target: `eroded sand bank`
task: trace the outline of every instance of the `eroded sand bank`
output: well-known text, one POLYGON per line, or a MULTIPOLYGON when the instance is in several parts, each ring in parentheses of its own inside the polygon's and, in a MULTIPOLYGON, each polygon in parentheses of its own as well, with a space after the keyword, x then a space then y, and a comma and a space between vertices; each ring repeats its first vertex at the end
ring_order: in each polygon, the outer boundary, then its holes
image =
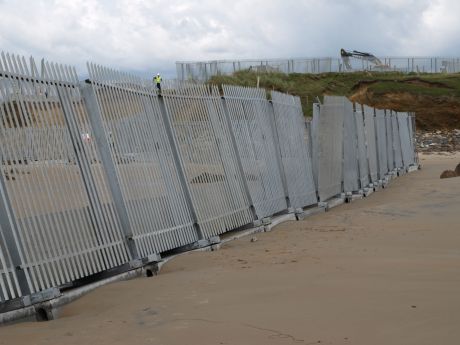
POLYGON ((216 252, 187 254, 168 263, 159 276, 117 283, 101 288, 64 308, 61 319, 45 323, 26 323, 0 328, 0 345, 37 344, 263 344, 417 344, 457 344, 460 339, 460 177, 442 180, 438 177, 444 169, 453 169, 460 159, 458 154, 446 156, 433 155, 422 157, 423 170, 393 180, 389 187, 369 197, 302 221, 282 224, 270 233, 258 234, 255 243, 246 238, 232 242, 216 252))

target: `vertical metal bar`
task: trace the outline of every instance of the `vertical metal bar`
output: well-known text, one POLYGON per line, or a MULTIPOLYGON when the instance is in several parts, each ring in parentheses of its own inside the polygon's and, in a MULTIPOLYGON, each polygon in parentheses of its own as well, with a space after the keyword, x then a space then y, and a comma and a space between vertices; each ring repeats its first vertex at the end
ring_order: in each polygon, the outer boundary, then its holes
POLYGON ((224 97, 221 98, 225 117, 226 122, 230 137, 231 141, 235 154, 238 168, 242 177, 243 188, 250 206, 250 209, 255 220, 259 219, 258 218, 250 192, 245 174, 243 168, 239 151, 237 145, 234 132, 232 126, 228 109, 226 101, 224 97))
POLYGON ((105 137, 101 114, 98 105, 95 93, 91 85, 87 84, 80 87, 81 94, 87 109, 89 120, 92 126, 97 144, 99 148, 103 167, 106 172, 109 187, 112 193, 115 207, 120 218, 121 227, 125 237, 130 254, 134 260, 140 259, 137 247, 133 239, 133 233, 124 201, 120 185, 116 173, 115 164, 110 153, 110 149, 109 144, 105 137))
POLYGON ((194 224, 194 227, 200 240, 205 238, 200 226, 198 220, 195 208, 193 204, 189 187, 183 168, 180 162, 179 154, 179 150, 176 142, 174 139, 171 120, 168 116, 162 95, 159 95, 158 98, 160 109, 166 131, 167 137, 169 141, 174 162, 178 175, 180 183, 182 186, 186 200, 186 202, 190 210, 194 224))

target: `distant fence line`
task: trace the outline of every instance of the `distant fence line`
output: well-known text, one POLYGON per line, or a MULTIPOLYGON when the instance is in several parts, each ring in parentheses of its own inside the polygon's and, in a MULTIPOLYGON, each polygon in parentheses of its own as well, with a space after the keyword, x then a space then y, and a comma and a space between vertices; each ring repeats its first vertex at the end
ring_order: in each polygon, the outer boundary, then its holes
MULTIPOLYGON (((278 72, 287 74, 294 73, 307 73, 314 74, 336 72, 346 72, 344 68, 343 61, 339 58, 325 57, 323 58, 272 59, 234 60, 229 60, 176 62, 177 79, 182 80, 207 81, 213 76, 224 75, 230 75, 238 71, 247 70, 251 70, 255 72, 278 72)), ((384 65, 389 67, 384 71, 395 71, 405 73, 456 73, 460 72, 460 58, 444 57, 382 57, 380 59, 384 65)), ((350 62, 352 68, 351 71, 380 71, 373 64, 365 60, 352 60, 350 62)))
POLYGON ((0 313, 44 301, 59 295, 61 289, 90 282, 104 272, 122 272, 158 260, 169 250, 209 245, 221 234, 245 226, 250 226, 281 212, 303 213, 303 209, 345 192, 356 192, 383 181, 390 174, 406 170, 415 163, 413 123, 408 115, 353 105, 343 98, 326 97, 324 105, 315 105, 313 121, 305 125, 299 98, 276 92, 271 93, 271 101, 267 100, 265 90, 224 85, 222 95, 217 87, 177 82, 159 95, 150 83, 133 76, 89 63, 89 81, 80 82, 74 68, 45 62, 38 69, 33 59, 29 60, 2 53, 0 61, 0 313))

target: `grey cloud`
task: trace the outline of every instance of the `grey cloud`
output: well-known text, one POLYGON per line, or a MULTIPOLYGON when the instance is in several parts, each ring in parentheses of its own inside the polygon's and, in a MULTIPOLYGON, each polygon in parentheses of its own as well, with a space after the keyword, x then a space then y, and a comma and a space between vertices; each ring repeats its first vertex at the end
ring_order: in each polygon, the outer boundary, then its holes
POLYGON ((210 1, 149 0, 84 0, 76 1, 52 0, 26 1, 0 0, 0 10, 3 15, 0 25, 0 49, 49 59, 76 65, 80 71, 84 71, 87 60, 146 75, 160 70, 173 77, 175 60, 194 60, 326 56, 337 56, 340 48, 366 50, 381 55, 437 55, 460 56, 460 47, 457 43, 460 31, 460 24, 456 14, 460 12, 460 4, 455 0, 299 0, 210 1))

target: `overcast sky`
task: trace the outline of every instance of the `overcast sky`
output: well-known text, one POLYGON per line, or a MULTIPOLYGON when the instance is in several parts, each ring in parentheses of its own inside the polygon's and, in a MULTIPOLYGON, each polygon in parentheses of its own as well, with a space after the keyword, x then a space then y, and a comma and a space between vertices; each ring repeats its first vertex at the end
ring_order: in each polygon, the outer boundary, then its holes
POLYGON ((0 50, 76 65, 80 72, 84 72, 86 60, 139 74, 148 75, 159 72, 171 77, 175 76, 175 60, 204 60, 257 58, 339 56, 340 48, 368 51, 380 56, 460 56, 460 0, 243 0, 204 0, 198 1, 166 0, 0 0, 0 50))

